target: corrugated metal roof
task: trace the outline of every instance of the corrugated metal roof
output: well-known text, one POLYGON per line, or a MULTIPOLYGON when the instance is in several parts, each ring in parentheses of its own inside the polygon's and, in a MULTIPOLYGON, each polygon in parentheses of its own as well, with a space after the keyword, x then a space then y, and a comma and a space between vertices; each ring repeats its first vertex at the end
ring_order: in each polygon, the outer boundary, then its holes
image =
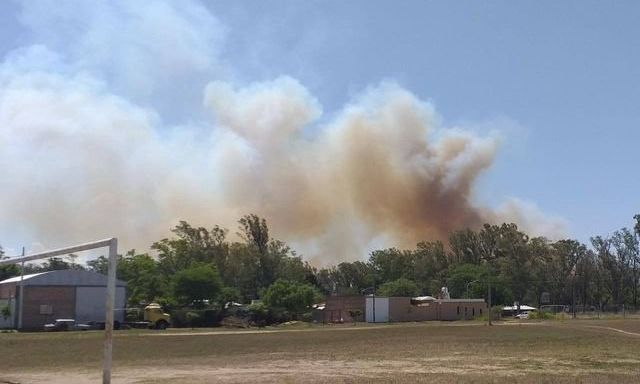
MULTIPOLYGON (((26 286, 46 286, 50 285, 59 286, 107 286, 107 276, 96 272, 77 270, 58 270, 56 271, 50 271, 32 274, 24 276, 23 284, 26 286)), ((10 283, 19 283, 21 278, 18 276, 0 281, 0 285, 10 283)), ((126 286, 126 282, 120 280, 116 280, 116 286, 126 286)))
MULTIPOLYGON (((0 281, 0 284, 9 283, 19 282, 21 280, 21 276, 16 276, 18 277, 14 277, 0 281)), ((25 275, 23 277, 24 281, 25 281, 34 277, 42 274, 47 272, 42 272, 40 273, 31 274, 25 275)))
POLYGON ((444 302, 461 302, 459 303, 468 302, 485 302, 485 300, 483 299, 440 299, 437 301, 444 302))
MULTIPOLYGON (((529 311, 533 310, 537 310, 537 308, 526 305, 520 305, 520 310, 529 311)), ((518 309, 518 307, 516 306, 505 306, 504 308, 503 306, 503 311, 514 311, 518 309)))

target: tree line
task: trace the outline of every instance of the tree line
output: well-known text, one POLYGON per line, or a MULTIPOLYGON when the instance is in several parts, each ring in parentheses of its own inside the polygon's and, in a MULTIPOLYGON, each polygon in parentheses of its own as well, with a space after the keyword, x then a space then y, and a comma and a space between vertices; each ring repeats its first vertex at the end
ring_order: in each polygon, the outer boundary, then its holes
MULTIPOLYGON (((284 242, 271 237, 266 220, 250 213, 238 221, 239 242, 230 240, 228 230, 217 225, 212 228, 195 227, 182 220, 172 231, 174 236, 157 241, 151 246, 154 256, 132 250, 118 257, 117 277, 127 282, 127 302, 131 306, 157 301, 170 308, 225 308, 231 303, 248 303, 255 299, 262 299, 262 303, 252 306, 253 313, 264 317, 295 318, 305 312, 312 303, 322 301, 322 295, 358 295, 364 292, 387 296, 436 295, 442 287, 448 287, 452 298, 488 298, 488 282, 492 287, 492 301, 498 305, 509 305, 515 301, 532 305, 551 304, 566 305, 575 303, 585 308, 598 308, 623 304, 637 306, 640 274, 640 215, 636 215, 634 229, 623 228, 608 236, 593 236, 589 246, 573 239, 551 241, 543 237, 530 237, 514 224, 486 225, 477 230, 465 229, 452 232, 447 241, 426 241, 418 243, 414 249, 389 248, 372 251, 366 261, 342 262, 331 267, 316 268, 308 263, 284 242)), ((73 254, 66 258, 52 258, 41 264, 25 265, 25 273, 64 269, 85 269, 102 273, 107 272, 107 259, 103 256, 81 265, 73 254)), ((21 274, 19 265, 0 266, 0 280, 21 274)))

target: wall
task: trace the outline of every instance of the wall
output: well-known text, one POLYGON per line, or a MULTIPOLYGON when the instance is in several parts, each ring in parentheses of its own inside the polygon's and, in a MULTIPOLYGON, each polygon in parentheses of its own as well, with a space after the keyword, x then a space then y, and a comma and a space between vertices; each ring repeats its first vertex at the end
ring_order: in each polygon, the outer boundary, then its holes
POLYGON ((440 309, 440 320, 468 320, 486 314, 487 306, 484 301, 471 301, 455 300, 449 301, 443 300, 440 309))
POLYGON ((8 299, 12 298, 16 296, 16 283, 6 283, 0 285, 0 299, 8 299))
POLYGON ((349 314, 349 310, 359 310, 362 314, 355 319, 357 321, 364 321, 365 305, 365 300, 363 296, 327 296, 325 301, 324 320, 325 323, 340 322, 350 322, 354 321, 349 314))
POLYGON ((417 321, 438 320, 438 302, 433 302, 425 303, 418 305, 412 305, 409 297, 391 297, 389 300, 389 321, 395 322, 412 321, 417 321))
POLYGON ((56 319, 65 318, 75 318, 75 287, 53 286, 25 286, 23 303, 24 307, 23 312, 23 329, 42 329, 44 324, 52 322, 56 319), (40 313, 41 305, 51 305, 53 312, 49 315, 40 313))
POLYGON ((389 321, 393 322, 414 321, 443 320, 469 320, 486 313, 486 303, 481 300, 465 300, 461 299, 445 300, 436 300, 432 302, 424 303, 417 305, 412 305, 409 297, 391 297, 389 300, 389 321))
MULTIPOLYGON (((85 323, 91 321, 105 321, 106 303, 106 287, 77 287, 75 297, 75 320, 79 323, 85 323)), ((114 320, 124 322, 125 291, 125 287, 116 287, 116 295, 114 303, 114 320)))

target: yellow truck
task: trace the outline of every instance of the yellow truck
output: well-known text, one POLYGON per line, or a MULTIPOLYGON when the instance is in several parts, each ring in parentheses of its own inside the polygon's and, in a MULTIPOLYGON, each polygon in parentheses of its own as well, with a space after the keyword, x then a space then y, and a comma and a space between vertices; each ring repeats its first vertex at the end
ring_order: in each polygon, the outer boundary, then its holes
MULTIPOLYGON (((170 326, 171 322, 170 315, 164 312, 159 304, 155 303, 151 303, 145 307, 144 307, 142 315, 143 319, 140 321, 127 321, 120 327, 127 328, 138 328, 161 329, 165 329, 170 326)), ((132 317, 139 319, 140 317, 140 309, 128 309, 127 318, 129 319, 132 317)))
POLYGON ((148 328, 165 329, 171 324, 170 314, 164 313, 160 305, 156 303, 151 303, 144 308, 144 322, 148 323, 148 328))

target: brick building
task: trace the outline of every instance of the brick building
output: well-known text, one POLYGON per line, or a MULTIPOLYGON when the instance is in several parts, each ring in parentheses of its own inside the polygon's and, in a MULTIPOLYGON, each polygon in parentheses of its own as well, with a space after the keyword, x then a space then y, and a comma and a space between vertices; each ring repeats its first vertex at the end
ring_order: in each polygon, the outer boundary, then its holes
POLYGON ((357 321, 364 321, 365 305, 365 296, 327 296, 326 298, 324 310, 322 311, 323 315, 321 317, 324 323, 351 322, 355 319, 350 316, 350 312, 355 311, 360 311, 360 315, 354 320, 357 321))
POLYGON ((422 300, 413 300, 408 297, 389 297, 388 316, 390 322, 414 321, 437 320, 445 321, 458 320, 469 320, 482 315, 486 313, 487 305, 483 299, 444 299, 422 300))
MULTIPOLYGON (((24 276, 22 283, 24 287, 23 308, 19 308, 20 276, 0 281, 0 301, 9 302, 14 310, 11 317, 11 323, 14 328, 18 328, 18 313, 22 310, 22 329, 42 329, 43 325, 60 318, 74 318, 77 322, 104 321, 105 313, 107 276, 94 272, 71 270, 61 270, 38 273, 24 276)), ((117 280, 116 287, 115 308, 125 308, 125 282, 117 280)), ((122 322, 124 318, 124 310, 114 312, 114 320, 122 322)))
POLYGON ((399 297, 375 297, 375 316, 374 312, 374 299, 370 296, 328 296, 321 314, 317 318, 326 323, 337 322, 349 322, 353 321, 350 315, 350 311, 359 310, 361 314, 355 321, 380 322, 397 322, 438 320, 442 321, 467 320, 486 314, 487 305, 483 299, 439 299, 427 296, 421 298, 399 297))

